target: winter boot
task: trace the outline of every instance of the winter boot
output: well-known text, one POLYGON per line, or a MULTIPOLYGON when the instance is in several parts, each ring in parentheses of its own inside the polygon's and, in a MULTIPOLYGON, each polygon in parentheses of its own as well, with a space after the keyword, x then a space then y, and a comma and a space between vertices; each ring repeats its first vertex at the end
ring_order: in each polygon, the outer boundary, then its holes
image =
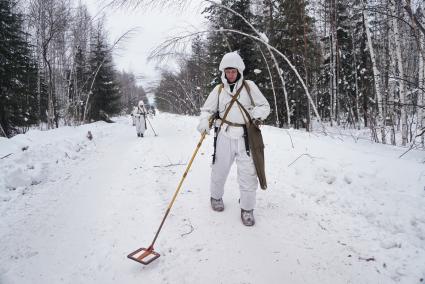
POLYGON ((247 210, 241 209, 241 217, 242 223, 246 226, 253 226, 255 223, 255 219, 253 213, 253 209, 251 210, 247 210))
POLYGON ((144 137, 144 134, 142 133, 141 132, 140 137, 144 137))
POLYGON ((137 133, 137 136, 140 137, 140 135, 141 134, 137 133))
POLYGON ((222 198, 218 199, 215 199, 211 197, 210 202, 211 200, 211 206, 214 211, 216 211, 220 212, 224 210, 224 204, 222 198))

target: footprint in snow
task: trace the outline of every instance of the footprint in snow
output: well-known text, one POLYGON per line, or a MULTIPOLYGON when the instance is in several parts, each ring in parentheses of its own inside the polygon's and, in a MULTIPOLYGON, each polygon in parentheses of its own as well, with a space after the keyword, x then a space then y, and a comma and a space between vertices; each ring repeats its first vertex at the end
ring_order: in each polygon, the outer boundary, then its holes
POLYGON ((344 176, 344 180, 347 184, 351 184, 352 182, 352 181, 351 177, 348 176, 344 176))

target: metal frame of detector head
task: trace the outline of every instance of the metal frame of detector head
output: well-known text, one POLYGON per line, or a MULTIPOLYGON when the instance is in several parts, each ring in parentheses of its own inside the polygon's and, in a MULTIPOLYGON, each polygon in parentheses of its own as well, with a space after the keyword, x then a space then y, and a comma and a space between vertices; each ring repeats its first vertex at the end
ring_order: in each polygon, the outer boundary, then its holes
POLYGON ((141 248, 131 253, 127 256, 128 258, 145 265, 147 265, 154 261, 156 259, 160 257, 160 254, 154 251, 152 250, 154 249, 145 248, 141 248), (147 260, 143 260, 146 259, 147 257, 147 260))

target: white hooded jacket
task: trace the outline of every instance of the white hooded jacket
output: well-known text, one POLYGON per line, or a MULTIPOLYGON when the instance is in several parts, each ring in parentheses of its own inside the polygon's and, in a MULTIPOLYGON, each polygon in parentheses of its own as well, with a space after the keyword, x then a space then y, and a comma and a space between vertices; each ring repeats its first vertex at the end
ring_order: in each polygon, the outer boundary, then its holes
POLYGON ((147 112, 144 106, 144 105, 143 101, 139 101, 138 106, 138 107, 134 109, 136 110, 133 110, 133 115, 137 116, 146 115, 147 112))
MULTIPOLYGON (((232 97, 243 84, 243 71, 245 67, 242 59, 237 52, 231 52, 224 55, 219 66, 219 70, 222 71, 221 79, 224 86, 219 94, 220 85, 217 85, 210 93, 201 110, 201 120, 206 120, 217 111, 217 106, 219 111, 220 117, 223 117, 227 107, 230 103, 232 97), (235 68, 239 71, 240 77, 235 83, 235 85, 232 91, 228 82, 225 77, 224 68, 235 68)), ((266 119, 270 112, 270 108, 269 104, 255 83, 249 80, 244 80, 249 87, 251 96, 255 105, 253 106, 247 90, 244 86, 239 95, 238 100, 248 111, 252 119, 266 119)), ((225 119, 230 122, 240 124, 244 124, 246 120, 243 115, 241 110, 236 102, 232 106, 225 119)), ((224 135, 231 137, 241 137, 243 134, 243 129, 240 127, 234 127, 224 124, 224 135)), ((221 124, 221 120, 216 122, 221 124)))

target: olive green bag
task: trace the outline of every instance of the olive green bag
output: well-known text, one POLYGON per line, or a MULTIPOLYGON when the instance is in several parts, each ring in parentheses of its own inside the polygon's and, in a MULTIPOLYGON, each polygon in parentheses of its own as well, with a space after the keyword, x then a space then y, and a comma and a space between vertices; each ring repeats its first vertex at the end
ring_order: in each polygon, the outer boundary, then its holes
MULTIPOLYGON (((246 115, 249 121, 245 121, 246 123, 247 132, 250 150, 251 155, 255 166, 257 175, 260 185, 263 190, 267 189, 267 182, 265 173, 264 144, 262 135, 261 131, 259 127, 252 119, 248 112, 238 100, 236 101, 241 109, 246 115)), ((252 104, 254 107, 254 103, 250 91, 248 84, 244 82, 245 88, 246 88, 250 98, 252 104)))
POLYGON ((248 140, 249 140, 251 156, 252 156, 261 188, 264 190, 267 189, 267 184, 265 172, 264 148, 264 145, 261 131, 258 125, 251 121, 247 128, 248 140))

